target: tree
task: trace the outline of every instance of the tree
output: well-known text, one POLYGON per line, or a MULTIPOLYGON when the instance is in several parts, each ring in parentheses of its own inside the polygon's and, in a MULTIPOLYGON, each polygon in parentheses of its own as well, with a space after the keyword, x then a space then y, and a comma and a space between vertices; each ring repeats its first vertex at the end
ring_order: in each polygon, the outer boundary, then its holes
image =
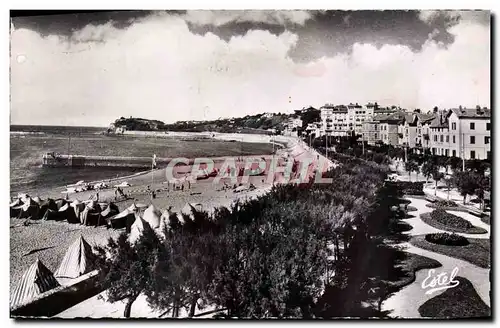
POLYGON ((419 171, 418 165, 415 161, 411 160, 405 163, 405 169, 408 173, 409 175, 409 179, 411 183, 411 172, 416 172, 417 174, 417 181, 418 179, 418 169, 419 171))
POLYGON ((422 173, 425 178, 426 178, 426 183, 428 182, 428 178, 429 180, 432 176, 435 170, 437 170, 437 166, 434 160, 430 159, 429 159, 423 163, 422 168, 422 173))
POLYGON ((437 195, 437 191, 438 183, 440 180, 444 178, 444 174, 440 172, 438 168, 436 167, 432 173, 432 177, 435 182, 435 196, 437 195))
POLYGON ((477 188, 477 183, 475 174, 469 171, 464 171, 462 172, 456 172, 454 176, 455 184, 457 187, 461 195, 464 197, 463 202, 464 206, 466 203, 466 199, 467 195, 473 195, 477 188))
POLYGON ((123 316, 129 319, 132 305, 139 295, 150 288, 153 283, 151 268, 155 265, 160 248, 160 244, 159 240, 152 229, 145 229, 143 234, 134 245, 129 244, 126 233, 120 234, 117 240, 109 239, 107 246, 103 247, 100 246, 96 247, 97 258, 96 263, 99 273, 99 283, 103 288, 107 288, 107 301, 112 303, 123 300, 127 300, 123 316))

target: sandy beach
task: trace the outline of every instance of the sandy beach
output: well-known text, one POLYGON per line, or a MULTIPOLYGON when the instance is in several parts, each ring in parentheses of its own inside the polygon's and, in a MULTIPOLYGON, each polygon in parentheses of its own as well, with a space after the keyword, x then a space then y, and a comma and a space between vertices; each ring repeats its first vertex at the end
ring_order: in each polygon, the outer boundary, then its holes
MULTIPOLYGON (((164 169, 146 172, 132 176, 114 179, 109 183, 110 187, 126 181, 132 186, 123 189, 129 198, 125 200, 115 200, 115 193, 113 187, 99 191, 99 202, 113 201, 122 211, 133 203, 148 205, 152 204, 162 211, 171 206, 173 211, 180 211, 188 202, 202 204, 203 210, 210 211, 214 208, 222 206, 230 206, 234 201, 248 199, 265 193, 272 188, 272 183, 264 176, 250 176, 246 186, 253 184, 256 189, 234 193, 232 188, 222 190, 225 182, 232 186, 231 180, 227 178, 215 183, 213 177, 203 180, 199 180, 182 190, 173 190, 172 185, 167 185, 167 179, 164 169), (156 198, 152 199, 148 189, 156 190, 156 198)), ((118 236, 121 231, 99 227, 84 226, 65 222, 40 221, 34 221, 28 226, 23 226, 23 220, 11 218, 10 223, 10 284, 11 290, 17 284, 23 272, 38 258, 53 272, 57 269, 68 247, 81 235, 91 244, 96 245, 105 243, 110 237, 114 238, 118 236)), ((306 153, 311 157, 317 158, 317 154, 313 151, 291 139, 285 138, 282 142, 288 144, 283 153, 292 154, 302 154, 306 153)), ((38 196, 43 199, 50 198, 56 199, 66 197, 63 193, 65 186, 45 190, 41 194, 29 196, 38 196)), ((96 196, 95 189, 83 192, 68 194, 69 199, 84 201, 96 196)), ((178 166, 175 173, 182 175, 187 172, 189 167, 178 166)), ((221 165, 216 163, 216 167, 221 165)))

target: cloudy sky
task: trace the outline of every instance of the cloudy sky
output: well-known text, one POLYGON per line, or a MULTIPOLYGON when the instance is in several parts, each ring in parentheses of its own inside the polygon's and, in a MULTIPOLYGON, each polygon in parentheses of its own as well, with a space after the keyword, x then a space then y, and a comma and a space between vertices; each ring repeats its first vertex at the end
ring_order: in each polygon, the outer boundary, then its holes
POLYGON ((460 106, 490 106, 490 12, 476 11, 194 11, 100 12, 11 18, 11 124, 31 124, 105 126, 120 116, 142 117, 166 121, 211 119, 266 112, 285 112, 311 105, 318 108, 325 103, 368 102, 427 110, 435 106, 446 108, 460 106))

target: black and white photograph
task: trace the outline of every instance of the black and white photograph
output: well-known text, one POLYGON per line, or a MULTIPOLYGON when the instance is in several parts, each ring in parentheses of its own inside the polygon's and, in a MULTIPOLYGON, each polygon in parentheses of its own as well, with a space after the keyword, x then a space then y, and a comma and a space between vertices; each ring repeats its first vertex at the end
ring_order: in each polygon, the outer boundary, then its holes
POLYGON ((359 319, 477 319, 492 320, 492 209, 493 143, 492 107, 493 11, 484 9, 451 10, 333 9, 303 9, 67 10, 9 11, 9 188, 9 310, 11 319, 151 319, 170 320, 279 319, 334 320, 359 319))

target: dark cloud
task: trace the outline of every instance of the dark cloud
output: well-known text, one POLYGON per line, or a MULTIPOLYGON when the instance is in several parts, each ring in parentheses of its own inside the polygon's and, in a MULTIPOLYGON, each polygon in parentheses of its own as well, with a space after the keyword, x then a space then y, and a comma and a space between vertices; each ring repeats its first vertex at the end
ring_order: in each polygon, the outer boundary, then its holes
MULTIPOLYGON (((441 43, 445 46, 453 42, 453 37, 446 28, 458 23, 459 18, 453 15, 439 14, 426 21, 422 20, 418 11, 371 11, 363 10, 347 11, 330 10, 326 11, 311 11, 312 17, 303 24, 282 24, 270 22, 233 21, 220 25, 203 25, 187 22, 191 32, 196 34, 203 35, 210 32, 227 41, 232 37, 244 35, 251 30, 265 30, 277 36, 287 30, 299 35, 296 46, 288 53, 295 62, 307 62, 325 56, 333 56, 339 53, 349 52, 355 43, 369 43, 379 47, 388 44, 393 45, 398 44, 407 46, 416 51, 420 50, 425 42, 430 38, 441 43)), ((111 22, 115 28, 126 28, 139 19, 155 14, 158 11, 123 11, 67 12, 62 11, 50 12, 39 11, 34 16, 21 12, 11 12, 12 22, 16 28, 27 28, 38 32, 44 36, 54 34, 70 38, 74 32, 82 29, 89 24, 95 25, 104 24, 111 22)), ((186 11, 170 11, 169 13, 182 16, 186 11)))
MULTIPOLYGON (((140 11, 62 11, 11 11, 12 22, 15 28, 24 28, 39 32, 42 36, 55 35, 59 35, 65 37, 70 37, 74 32, 79 30, 90 24, 95 25, 105 24, 112 21, 113 26, 121 29, 126 28, 132 24, 137 20, 148 16, 154 13, 155 11, 144 10, 140 11)), ((183 11, 170 11, 173 13, 181 12, 183 11)))

